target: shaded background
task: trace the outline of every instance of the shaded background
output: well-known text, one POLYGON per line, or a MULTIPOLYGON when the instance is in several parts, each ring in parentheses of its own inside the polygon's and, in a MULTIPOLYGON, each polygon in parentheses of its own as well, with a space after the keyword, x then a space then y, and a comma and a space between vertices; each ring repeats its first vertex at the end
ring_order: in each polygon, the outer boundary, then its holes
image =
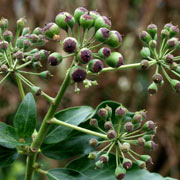
MULTIPOLYGON (((110 99, 123 103, 129 110, 134 111, 144 109, 148 110, 148 118, 156 122, 158 126, 158 132, 155 140, 160 146, 152 153, 154 164, 148 168, 152 171, 158 172, 164 176, 169 176, 180 179, 180 100, 180 95, 173 92, 167 81, 160 90, 157 95, 149 96, 146 90, 152 80, 151 78, 154 71, 153 68, 148 71, 128 70, 124 71, 103 73, 98 78, 98 86, 87 89, 80 85, 81 91, 80 95, 75 94, 73 85, 69 88, 64 98, 60 109, 72 106, 81 105, 90 105, 95 108, 101 101, 110 99)), ((159 29, 166 23, 171 22, 180 26, 180 0, 97 0, 21 0, 0 0, 0 17, 2 16, 9 19, 9 29, 15 32, 16 28, 16 20, 20 17, 24 16, 28 19, 28 24, 32 29, 37 26, 43 27, 44 24, 54 20, 55 16, 61 11, 67 11, 73 14, 74 9, 80 6, 85 6, 90 10, 98 9, 101 14, 111 17, 112 23, 112 29, 118 30, 124 37, 123 45, 118 49, 125 56, 125 64, 139 62, 141 59, 139 52, 142 46, 138 36, 139 31, 145 29, 148 24, 152 22, 158 25, 159 29)), ((8 123, 12 122, 13 116, 21 100, 15 83, 13 78, 9 78, 3 86, 0 86, 0 121, 4 121, 8 123)), ((63 61, 63 64, 55 68, 49 67, 45 62, 44 69, 49 68, 55 76, 50 80, 45 81, 35 77, 30 77, 32 81, 37 83, 46 92, 54 97, 64 76, 70 60, 63 61)), ((5 180, 12 180, 21 179, 24 171, 23 157, 9 168, 4 168, 0 170, 0 179, 5 180)), ((48 104, 41 97, 37 97, 37 101, 39 120, 39 124, 48 108, 48 104)), ((57 167, 62 164, 56 161, 41 157, 44 167, 57 167)), ((60 46, 56 43, 47 43, 46 49, 52 51, 56 50, 61 52, 60 46)), ((61 30, 61 38, 64 39, 65 33, 61 30)), ((35 179, 40 180, 38 176, 35 179)))

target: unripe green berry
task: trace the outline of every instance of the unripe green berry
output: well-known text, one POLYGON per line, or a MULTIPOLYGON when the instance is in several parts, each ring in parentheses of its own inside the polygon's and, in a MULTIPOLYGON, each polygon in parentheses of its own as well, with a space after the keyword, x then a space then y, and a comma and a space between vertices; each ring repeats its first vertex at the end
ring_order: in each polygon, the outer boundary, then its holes
POLYGON ((125 122, 124 129, 126 132, 132 132, 134 130, 134 126, 131 122, 127 122, 126 124, 125 122))
POLYGON ((174 37, 179 33, 179 28, 176 26, 172 25, 169 30, 169 38, 174 37))
POLYGON ((96 147, 98 143, 97 139, 93 138, 91 138, 89 142, 90 146, 95 147, 96 147))
POLYGON ((93 126, 97 128, 98 127, 98 123, 97 119, 93 118, 89 120, 91 121, 89 122, 90 126, 93 126))
POLYGON ((122 64, 123 66, 123 56, 118 52, 112 52, 110 56, 107 58, 106 59, 106 63, 111 67, 116 68, 121 66, 122 64))
POLYGON ((130 144, 131 143, 124 142, 124 143, 120 145, 120 151, 124 152, 125 153, 129 152, 131 147, 130 144))
POLYGON ((171 64, 172 64, 174 60, 174 56, 171 54, 167 54, 165 58, 166 63, 171 64))
POLYGON ((27 22, 28 21, 24 18, 26 17, 23 17, 17 20, 17 28, 18 30, 22 30, 25 26, 27 22))
POLYGON ((172 64, 170 64, 170 68, 173 70, 177 71, 178 73, 177 69, 178 71, 178 67, 179 67, 177 63, 176 62, 172 62, 172 64))
POLYGON ((84 64, 87 64, 91 59, 92 55, 92 51, 90 49, 86 48, 82 48, 78 53, 77 56, 77 60, 84 64))
POLYGON ((143 146, 144 147, 146 141, 145 140, 143 137, 139 137, 137 140, 137 145, 143 146))
POLYGON ((22 36, 27 35, 25 34, 30 34, 30 28, 28 27, 24 27, 22 31, 22 36))
POLYGON ((51 66, 55 66, 61 63, 63 58, 61 54, 57 52, 53 52, 55 53, 50 54, 48 58, 48 62, 51 66))
POLYGON ((46 71, 41 72, 39 76, 42 78, 47 79, 52 76, 50 72, 51 71, 46 70, 46 71))
POLYGON ((106 105, 106 109, 108 112, 108 118, 111 118, 112 116, 112 108, 110 106, 106 105))
POLYGON ((9 71, 8 70, 8 66, 4 64, 0 66, 0 71, 5 72, 9 71))
POLYGON ((149 61, 145 59, 141 61, 141 69, 145 70, 149 68, 149 61))
POLYGON ((98 155, 97 152, 90 152, 88 156, 89 159, 94 160, 96 159, 98 155))
POLYGON ((97 73, 101 71, 102 70, 104 66, 101 60, 98 59, 94 59, 90 61, 88 65, 88 70, 92 72, 93 73, 97 73))
POLYGON ((132 166, 132 161, 130 159, 126 158, 124 158, 122 164, 123 168, 127 169, 126 170, 131 168, 132 166))
POLYGON ((150 49, 147 47, 143 47, 140 52, 141 56, 144 58, 148 58, 151 54, 150 49))
POLYGON ((146 168, 146 163, 144 161, 140 160, 136 160, 135 162, 139 168, 143 169, 146 168))
POLYGON ((120 106, 118 107, 117 107, 115 111, 115 115, 117 118, 121 118, 121 117, 125 116, 128 111, 125 107, 121 106, 120 106))
POLYGON ((161 29, 161 38, 162 40, 169 37, 169 31, 167 29, 163 29, 162 31, 161 29))
POLYGON ((168 23, 164 25, 164 29, 167 29, 169 31, 171 27, 172 25, 173 27, 172 23, 168 23))
POLYGON ((144 135, 143 137, 146 141, 153 140, 154 135, 147 134, 149 135, 144 135))
POLYGON ((166 46, 168 49, 172 48, 176 48, 178 45, 178 39, 173 37, 174 38, 169 39, 166 44, 166 46))
POLYGON ((39 27, 37 27, 33 30, 32 34, 34 34, 38 35, 43 34, 43 29, 39 27))
POLYGON ((0 41, 0 52, 3 52, 7 50, 9 43, 6 41, 0 41))
POLYGON ((12 41, 13 35, 11 31, 7 31, 7 29, 3 34, 3 36, 4 40, 8 42, 9 43, 12 41))
POLYGON ((68 37, 64 39, 63 44, 63 48, 65 52, 69 53, 73 53, 77 50, 78 46, 78 43, 76 39, 71 37, 68 37))
POLYGON ((123 180, 126 174, 126 170, 120 165, 117 167, 116 166, 115 172, 115 176, 117 180, 123 180))
POLYGON ((100 15, 100 13, 96 11, 91 11, 89 12, 92 17, 94 21, 95 23, 95 21, 100 15))
POLYGON ((116 131, 114 130, 109 130, 107 133, 108 140, 109 139, 114 139, 117 135, 116 131))
POLYGON ((2 32, 6 31, 4 30, 7 29, 8 25, 8 19, 6 19, 2 17, 0 21, 0 28, 2 31, 2 32))
POLYGON ((151 156, 147 155, 140 155, 140 158, 141 160, 146 162, 146 164, 153 164, 152 161, 152 160, 151 156))
POLYGON ((52 40, 53 40, 54 36, 59 35, 59 33, 60 31, 58 26, 56 26, 58 25, 52 22, 51 22, 47 24, 46 24, 44 28, 43 27, 44 34, 46 37, 52 40))
POLYGON ((110 35, 107 41, 106 40, 106 44, 113 48, 117 48, 121 45, 122 41, 122 37, 120 33, 117 31, 113 31, 115 30, 111 31, 110 30, 110 35))
POLYGON ((137 112, 136 112, 133 117, 132 122, 136 124, 137 123, 141 123, 143 121, 143 117, 141 113, 137 112))
POLYGON ((24 58, 24 53, 21 51, 17 51, 14 55, 16 59, 21 60, 25 59, 24 58))
POLYGON ((33 93, 37 96, 41 95, 41 91, 42 92, 40 88, 40 87, 35 86, 31 86, 31 89, 33 93))
POLYGON ((83 29, 88 29, 93 25, 94 21, 91 15, 89 14, 83 14, 80 18, 79 23, 81 24, 79 25, 83 27, 83 29))
POLYGON ((150 40, 149 43, 149 47, 153 48, 152 49, 156 48, 157 44, 157 41, 155 40, 150 40))
POLYGON ((154 24, 149 24, 147 27, 147 31, 151 36, 153 38, 154 40, 154 38, 157 33, 157 26, 154 24))
POLYGON ((70 74, 70 76, 74 82, 83 82, 81 81, 85 80, 86 76, 86 70, 80 66, 75 66, 71 69, 70 74))
POLYGON ((56 18, 55 20, 57 25, 62 29, 66 31, 68 31, 69 26, 71 28, 72 28, 74 27, 75 21, 74 17, 70 14, 67 12, 60 12, 56 17, 56 18))
POLYGON ((98 54, 100 57, 104 59, 109 57, 111 54, 111 49, 107 48, 108 47, 104 47, 100 49, 99 48, 98 54))
POLYGON ((108 29, 104 27, 103 28, 99 28, 96 33, 95 36, 96 40, 100 42, 105 42, 109 39, 110 35, 110 33, 109 29, 108 29))
POLYGON ((44 60, 43 61, 47 60, 49 53, 49 52, 43 49, 42 48, 39 52, 40 56, 40 60, 44 60))
POLYGON ((148 88, 148 92, 152 95, 157 93, 158 92, 158 88, 156 84, 157 83, 152 82, 149 86, 148 88))
POLYGON ((104 154, 100 156, 99 160, 103 162, 103 163, 107 163, 109 160, 109 156, 106 154, 104 154))
POLYGON ((154 74, 152 78, 153 80, 156 84, 160 84, 163 80, 163 78, 161 74, 157 73, 155 74, 154 74))
POLYGON ((180 81, 175 79, 171 79, 170 83, 174 90, 178 93, 180 92, 180 81))
POLYGON ((145 43, 148 44, 151 39, 152 41, 152 38, 148 32, 144 31, 142 31, 139 36, 140 40, 145 43))
POLYGON ((99 161, 96 162, 95 165, 97 169, 102 169, 104 167, 104 163, 103 162, 99 160, 99 161))
POLYGON ((111 23, 110 19, 109 19, 105 16, 99 16, 95 21, 94 25, 95 29, 96 30, 97 30, 104 27, 108 29, 112 28, 111 27, 111 23))
POLYGON ((106 120, 108 117, 108 112, 106 108, 100 108, 97 113, 98 117, 103 120, 106 120))
POLYGON ((111 121, 106 121, 104 124, 104 126, 105 130, 110 131, 108 130, 112 129, 113 125, 111 121))
POLYGON ((88 12, 88 10, 87 9, 83 7, 81 7, 77 8, 74 12, 74 15, 75 21, 79 24, 80 17, 84 14, 87 14, 88 12))
POLYGON ((144 147, 149 150, 154 150, 156 147, 157 145, 153 142, 155 141, 149 141, 145 142, 145 143, 144 147))

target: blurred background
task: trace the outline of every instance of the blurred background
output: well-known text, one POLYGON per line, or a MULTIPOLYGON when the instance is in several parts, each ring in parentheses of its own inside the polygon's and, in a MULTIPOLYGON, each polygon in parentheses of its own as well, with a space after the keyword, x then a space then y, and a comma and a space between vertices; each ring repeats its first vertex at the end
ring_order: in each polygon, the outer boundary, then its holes
MULTIPOLYGON (((112 100, 120 102, 130 110, 135 111, 142 109, 148 110, 148 118, 156 122, 158 126, 158 131, 155 140, 159 147, 152 153, 154 165, 150 166, 149 170, 159 173, 164 176, 169 176, 180 179, 180 100, 180 95, 175 93, 166 80, 164 85, 157 94, 150 97, 146 90, 152 79, 152 75, 155 69, 153 69, 146 71, 135 70, 135 69, 123 71, 103 73, 97 79, 99 85, 85 90, 84 85, 78 85, 81 89, 80 95, 75 94, 73 85, 69 88, 62 102, 60 109, 66 108, 71 106, 84 105, 89 105, 95 108, 102 100, 112 100)), ((180 25, 180 0, 91 0, 0 0, 0 17, 4 17, 9 19, 9 29, 15 32, 16 28, 16 20, 21 17, 25 16, 28 22, 28 26, 32 29, 37 26, 42 27, 47 23, 54 20, 56 15, 62 11, 69 11, 72 15, 76 7, 85 6, 90 10, 97 10, 102 14, 111 17, 112 25, 112 29, 118 30, 124 37, 123 43, 119 50, 124 56, 125 64, 139 62, 141 59, 139 52, 142 46, 138 36, 139 31, 145 29, 148 24, 152 22, 156 24, 161 29, 165 23, 171 22, 175 25, 180 25)), ((0 121, 11 123, 13 119, 13 116, 16 111, 17 107, 21 100, 15 82, 13 78, 9 78, 4 84, 0 86, 0 121)), ((66 60, 61 65, 56 68, 51 68, 45 63, 43 68, 46 69, 48 68, 55 76, 49 80, 42 80, 37 77, 29 77, 32 81, 41 86, 44 91, 51 96, 55 96, 60 83, 63 79, 66 70, 71 60, 66 60)), ((24 172, 24 160, 23 156, 21 160, 17 160, 11 167, 0 169, 0 180, 12 180, 21 179, 24 172)), ((39 121, 40 123, 49 106, 43 98, 38 97, 37 102, 39 121)), ((41 158, 46 167, 59 167, 59 162, 48 159, 42 156, 41 158)), ((45 49, 52 51, 61 51, 61 46, 57 43, 51 42, 46 45, 45 49)), ((67 35, 61 30, 61 39, 64 39, 67 35)), ((46 179, 37 176, 36 180, 46 179)), ((28 92, 27 86, 25 91, 28 92)))

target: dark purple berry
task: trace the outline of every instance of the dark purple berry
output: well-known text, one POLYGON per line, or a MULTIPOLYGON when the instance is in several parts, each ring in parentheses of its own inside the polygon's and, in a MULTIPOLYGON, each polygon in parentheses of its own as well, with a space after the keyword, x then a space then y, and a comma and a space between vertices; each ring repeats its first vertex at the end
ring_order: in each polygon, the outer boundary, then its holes
POLYGON ((110 56, 111 54, 111 49, 107 48, 108 47, 104 47, 100 49, 99 48, 98 54, 100 57, 105 59, 106 58, 110 56))
POLYGON ((98 73, 99 72, 102 70, 104 66, 102 61, 98 59, 94 59, 90 61, 88 65, 88 70, 94 73, 98 73))
POLYGON ((125 107, 121 106, 120 106, 116 108, 115 112, 115 116, 119 118, 119 117, 123 117, 125 114, 126 116, 127 110, 125 107))
POLYGON ((134 125, 130 122, 126 122, 128 123, 125 123, 124 127, 125 131, 130 132, 132 132, 134 129, 134 125))
POLYGON ((106 120, 108 116, 108 112, 106 108, 102 108, 98 110, 97 114, 100 119, 106 120))
POLYGON ((163 80, 163 78, 161 74, 157 73, 155 74, 154 74, 152 78, 155 83, 160 84, 163 80))
POLYGON ((90 126, 98 127, 98 123, 97 119, 93 118, 89 120, 91 121, 89 122, 90 126))
POLYGON ((167 54, 165 58, 166 62, 166 63, 171 64, 172 64, 174 60, 174 56, 171 54, 167 54))
POLYGON ((24 53, 22 51, 18 51, 15 53, 15 57, 19 60, 22 60, 24 57, 24 53))
POLYGON ((92 54, 91 50, 87 48, 82 48, 79 52, 77 56, 77 58, 81 63, 86 64, 91 60, 92 54))
POLYGON ((90 146, 95 147, 96 147, 98 143, 97 139, 93 138, 91 138, 89 142, 90 146))
POLYGON ((117 180, 123 180, 126 174, 126 171, 123 167, 119 166, 117 168, 116 166, 115 172, 115 176, 117 180))
POLYGON ((51 54, 50 54, 48 58, 48 62, 51 66, 55 66, 61 63, 63 58, 61 54, 56 52, 55 52, 51 54))
POLYGON ((74 66, 71 70, 70 75, 71 73, 71 77, 74 82, 83 82, 81 81, 85 80, 86 76, 86 70, 83 68, 79 66, 74 66))
POLYGON ((128 169, 130 169, 132 166, 132 161, 130 159, 124 158, 122 164, 123 168, 128 169))
POLYGON ((149 61, 145 59, 141 61, 141 67, 144 71, 145 70, 149 68, 149 61))
POLYGON ((76 51, 78 44, 76 39, 71 37, 66 37, 68 38, 64 39, 63 44, 63 48, 65 52, 70 53, 74 53, 76 51))
POLYGON ((104 163, 107 163, 109 160, 109 156, 106 154, 104 154, 100 156, 99 160, 104 163))

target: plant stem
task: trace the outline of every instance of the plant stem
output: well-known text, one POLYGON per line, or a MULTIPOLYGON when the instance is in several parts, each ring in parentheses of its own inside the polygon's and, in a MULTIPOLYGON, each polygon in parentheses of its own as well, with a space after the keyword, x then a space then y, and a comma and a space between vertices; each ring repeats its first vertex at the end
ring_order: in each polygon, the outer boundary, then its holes
POLYGON ((18 70, 25 67, 30 64, 32 63, 32 61, 28 61, 30 62, 27 62, 17 67, 16 70, 18 70))
MULTIPOLYGON (((137 68, 141 67, 141 63, 133 63, 135 64, 131 64, 123 65, 117 68, 108 67, 103 69, 102 70, 100 73, 104 72, 113 71, 123 70, 124 69, 137 68)), ((149 66, 151 66, 157 63, 157 62, 155 59, 153 62, 152 60, 149 64, 149 66)), ((96 75, 96 74, 89 71, 88 72, 87 74, 90 75, 96 75)))
POLYGON ((46 175, 48 172, 44 170, 40 169, 36 169, 36 171, 42 174, 46 175))
POLYGON ((53 118, 48 122, 51 123, 52 123, 64 126, 78 131, 88 134, 96 136, 104 139, 108 139, 107 136, 101 133, 96 133, 98 132, 93 131, 80 127, 67 123, 56 119, 57 118, 53 118))
POLYGON ((0 80, 0 84, 9 76, 10 72, 9 72, 0 80))
POLYGON ((24 99, 25 95, 24 91, 21 80, 20 79, 16 74, 16 80, 19 90, 22 100, 24 99))

